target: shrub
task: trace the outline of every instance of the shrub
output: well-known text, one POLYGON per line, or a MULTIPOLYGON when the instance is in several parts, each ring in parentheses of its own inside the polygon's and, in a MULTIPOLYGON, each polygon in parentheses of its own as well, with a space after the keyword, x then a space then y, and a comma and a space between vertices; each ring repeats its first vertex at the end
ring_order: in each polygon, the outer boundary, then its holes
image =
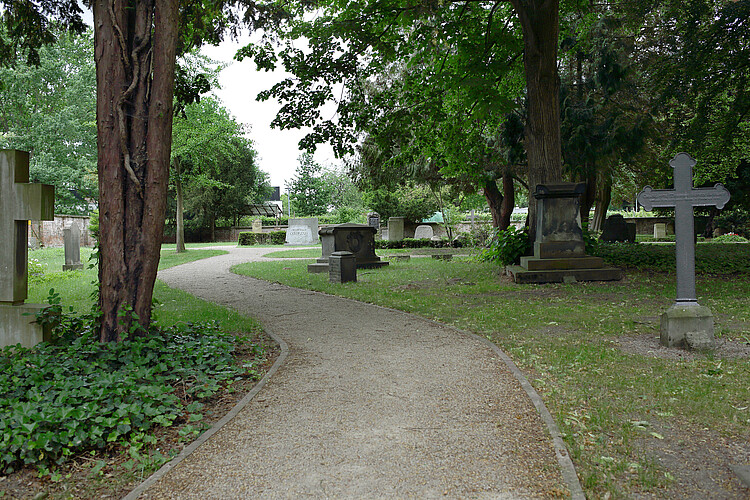
POLYGON ((375 247, 379 249, 393 249, 416 248, 438 248, 451 247, 450 242, 446 239, 434 240, 425 238, 421 239, 405 238, 399 241, 375 240, 375 247))
POLYGON ((714 238, 710 241, 713 243, 747 243, 748 239, 734 233, 728 233, 714 238))
MULTIPOLYGON (((675 247, 671 245, 661 245, 618 243, 600 243, 592 254, 603 258, 612 265, 661 272, 675 272, 675 247)), ((750 274, 750 245, 720 244, 700 244, 696 246, 696 256, 695 263, 696 273, 721 275, 734 274, 750 274)))
POLYGON ((243 246, 262 244, 285 244, 286 231, 281 231, 276 231, 265 233, 241 232, 238 237, 238 245, 243 246))
POLYGON ((494 230, 488 242, 488 248, 484 249, 478 256, 479 260, 494 262, 504 266, 518 263, 529 247, 529 239, 528 235, 524 230, 518 229, 513 225, 504 230, 494 230))
POLYGON ((744 237, 750 237, 750 213, 740 208, 738 208, 733 210, 721 213, 716 219, 716 227, 717 227, 727 232, 738 234, 744 237))

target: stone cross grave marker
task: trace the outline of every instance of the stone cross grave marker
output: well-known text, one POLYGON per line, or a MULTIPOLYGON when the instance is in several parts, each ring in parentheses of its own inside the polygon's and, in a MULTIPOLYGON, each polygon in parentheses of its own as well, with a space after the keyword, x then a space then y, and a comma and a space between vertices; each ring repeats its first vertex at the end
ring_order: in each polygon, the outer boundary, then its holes
POLYGON ((674 170, 674 189, 653 189, 648 185, 637 195, 638 202, 648 211, 655 207, 674 208, 675 213, 676 263, 677 282, 676 303, 662 316, 661 343, 668 346, 680 346, 684 344, 694 348, 709 348, 713 346, 713 317, 708 309, 699 305, 696 298, 695 279, 695 253, 693 208, 697 206, 715 206, 720 209, 729 201, 730 193, 720 183, 711 188, 694 188, 692 170, 697 161, 686 153, 679 153, 669 162, 674 170))
POLYGON ((63 266, 63 271, 83 269, 83 265, 80 260, 80 239, 81 233, 77 223, 73 222, 69 227, 63 229, 64 241, 65 264, 63 266))
POLYGON ((42 306, 24 305, 27 295, 28 271, 28 220, 54 220, 54 186, 29 183, 29 153, 15 150, 0 150, 0 347, 20 343, 25 346, 30 347, 41 341, 44 334, 39 325, 32 323, 33 317, 24 314, 35 312, 42 306))

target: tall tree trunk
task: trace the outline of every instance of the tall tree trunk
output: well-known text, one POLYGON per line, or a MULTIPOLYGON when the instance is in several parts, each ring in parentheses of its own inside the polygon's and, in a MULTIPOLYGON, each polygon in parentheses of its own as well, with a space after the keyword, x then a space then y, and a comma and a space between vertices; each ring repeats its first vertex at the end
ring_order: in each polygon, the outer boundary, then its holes
POLYGON ((506 229, 510 226, 511 218, 515 203, 515 193, 513 176, 508 172, 504 173, 502 178, 503 192, 503 196, 500 211, 500 229, 506 229))
POLYGON ((590 226, 590 231, 601 231, 605 220, 608 208, 611 202, 612 185, 611 178, 599 179, 597 191, 595 212, 594 213, 594 218, 590 226))
POLYGON ((584 194, 581 198, 581 206, 580 211, 582 224, 590 224, 589 217, 590 211, 595 202, 597 190, 596 174, 589 174, 589 176, 585 179, 586 185, 586 190, 584 194))
POLYGON ((496 180, 489 180, 484 183, 483 192, 488 204, 492 218, 492 224, 494 228, 503 229, 502 226, 501 207, 503 200, 503 195, 498 188, 496 180))
POLYGON ((164 225, 171 139, 175 52, 178 22, 177 0, 95 0, 93 4, 95 32, 95 56, 97 79, 97 133, 100 200, 100 303, 102 315, 100 335, 101 341, 118 341, 140 329, 139 333, 145 332, 150 323, 153 288, 156 276, 164 225))
POLYGON ((186 252, 184 236, 184 214, 183 193, 181 181, 181 160, 177 155, 173 161, 175 173, 176 209, 176 253, 182 253, 186 252))
POLYGON ((524 62, 527 90, 527 121, 525 129, 525 144, 528 162, 529 206, 529 229, 531 241, 535 240, 536 203, 533 194, 538 184, 562 181, 562 172, 559 93, 560 83, 557 67, 557 62, 559 27, 559 0, 511 0, 522 27, 524 44, 524 62))

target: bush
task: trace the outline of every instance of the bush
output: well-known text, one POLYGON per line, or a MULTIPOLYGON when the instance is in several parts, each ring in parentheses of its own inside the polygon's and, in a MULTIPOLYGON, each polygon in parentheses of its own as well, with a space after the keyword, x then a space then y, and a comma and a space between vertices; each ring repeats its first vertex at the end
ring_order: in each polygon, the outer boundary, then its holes
MULTIPOLYGON (((603 258, 610 264, 621 267, 628 267, 659 272, 675 272, 675 247, 671 245, 661 245, 618 243, 600 243, 592 254, 603 258)), ((725 275, 730 274, 750 274, 750 245, 720 244, 700 244, 696 246, 696 254, 695 265, 696 273, 703 274, 725 275)))
POLYGON ((57 315, 54 343, 42 343, 30 349, 12 345, 0 350, 0 471, 8 473, 24 464, 62 462, 75 453, 91 449, 103 449, 116 443, 131 444, 149 439, 144 433, 155 426, 170 426, 174 423, 200 421, 201 399, 211 397, 223 386, 246 374, 247 370, 235 364, 233 353, 246 339, 222 332, 215 323, 178 325, 165 329, 153 329, 147 336, 114 343, 99 343, 94 319, 62 315, 59 307, 52 307, 53 315, 57 315))
POLYGON ((425 238, 421 239, 405 238, 399 241, 375 240, 375 247, 378 249, 393 249, 416 248, 438 248, 451 247, 450 242, 446 239, 434 240, 425 238))
POLYGON ((242 246, 246 246, 260 244, 267 244, 276 245, 285 243, 286 231, 276 231, 265 233, 241 232, 238 237, 238 245, 242 246))
POLYGON ((528 249, 529 245, 529 238, 527 233, 523 229, 518 229, 513 225, 504 230, 493 230, 490 238, 488 248, 484 249, 477 257, 483 261, 494 262, 504 266, 519 263, 520 257, 524 255, 528 249))
POLYGON ((747 243, 748 239, 734 233, 728 233, 714 238, 709 242, 716 243, 747 243))
POLYGON ((723 212, 718 216, 716 218, 716 227, 725 231, 726 232, 734 233, 744 237, 750 237, 750 213, 740 208, 729 211, 723 212))

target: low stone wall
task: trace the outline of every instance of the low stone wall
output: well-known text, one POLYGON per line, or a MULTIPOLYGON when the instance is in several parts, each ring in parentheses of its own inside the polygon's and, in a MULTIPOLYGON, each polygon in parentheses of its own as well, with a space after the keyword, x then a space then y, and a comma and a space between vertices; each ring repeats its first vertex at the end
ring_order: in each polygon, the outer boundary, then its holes
POLYGON ((89 247, 93 247, 95 242, 90 232, 89 226, 90 218, 87 216, 65 215, 56 215, 53 221, 32 221, 29 230, 29 244, 31 248, 48 247, 61 247, 64 245, 63 234, 63 229, 74 223, 78 225, 81 232, 81 246, 89 247))

